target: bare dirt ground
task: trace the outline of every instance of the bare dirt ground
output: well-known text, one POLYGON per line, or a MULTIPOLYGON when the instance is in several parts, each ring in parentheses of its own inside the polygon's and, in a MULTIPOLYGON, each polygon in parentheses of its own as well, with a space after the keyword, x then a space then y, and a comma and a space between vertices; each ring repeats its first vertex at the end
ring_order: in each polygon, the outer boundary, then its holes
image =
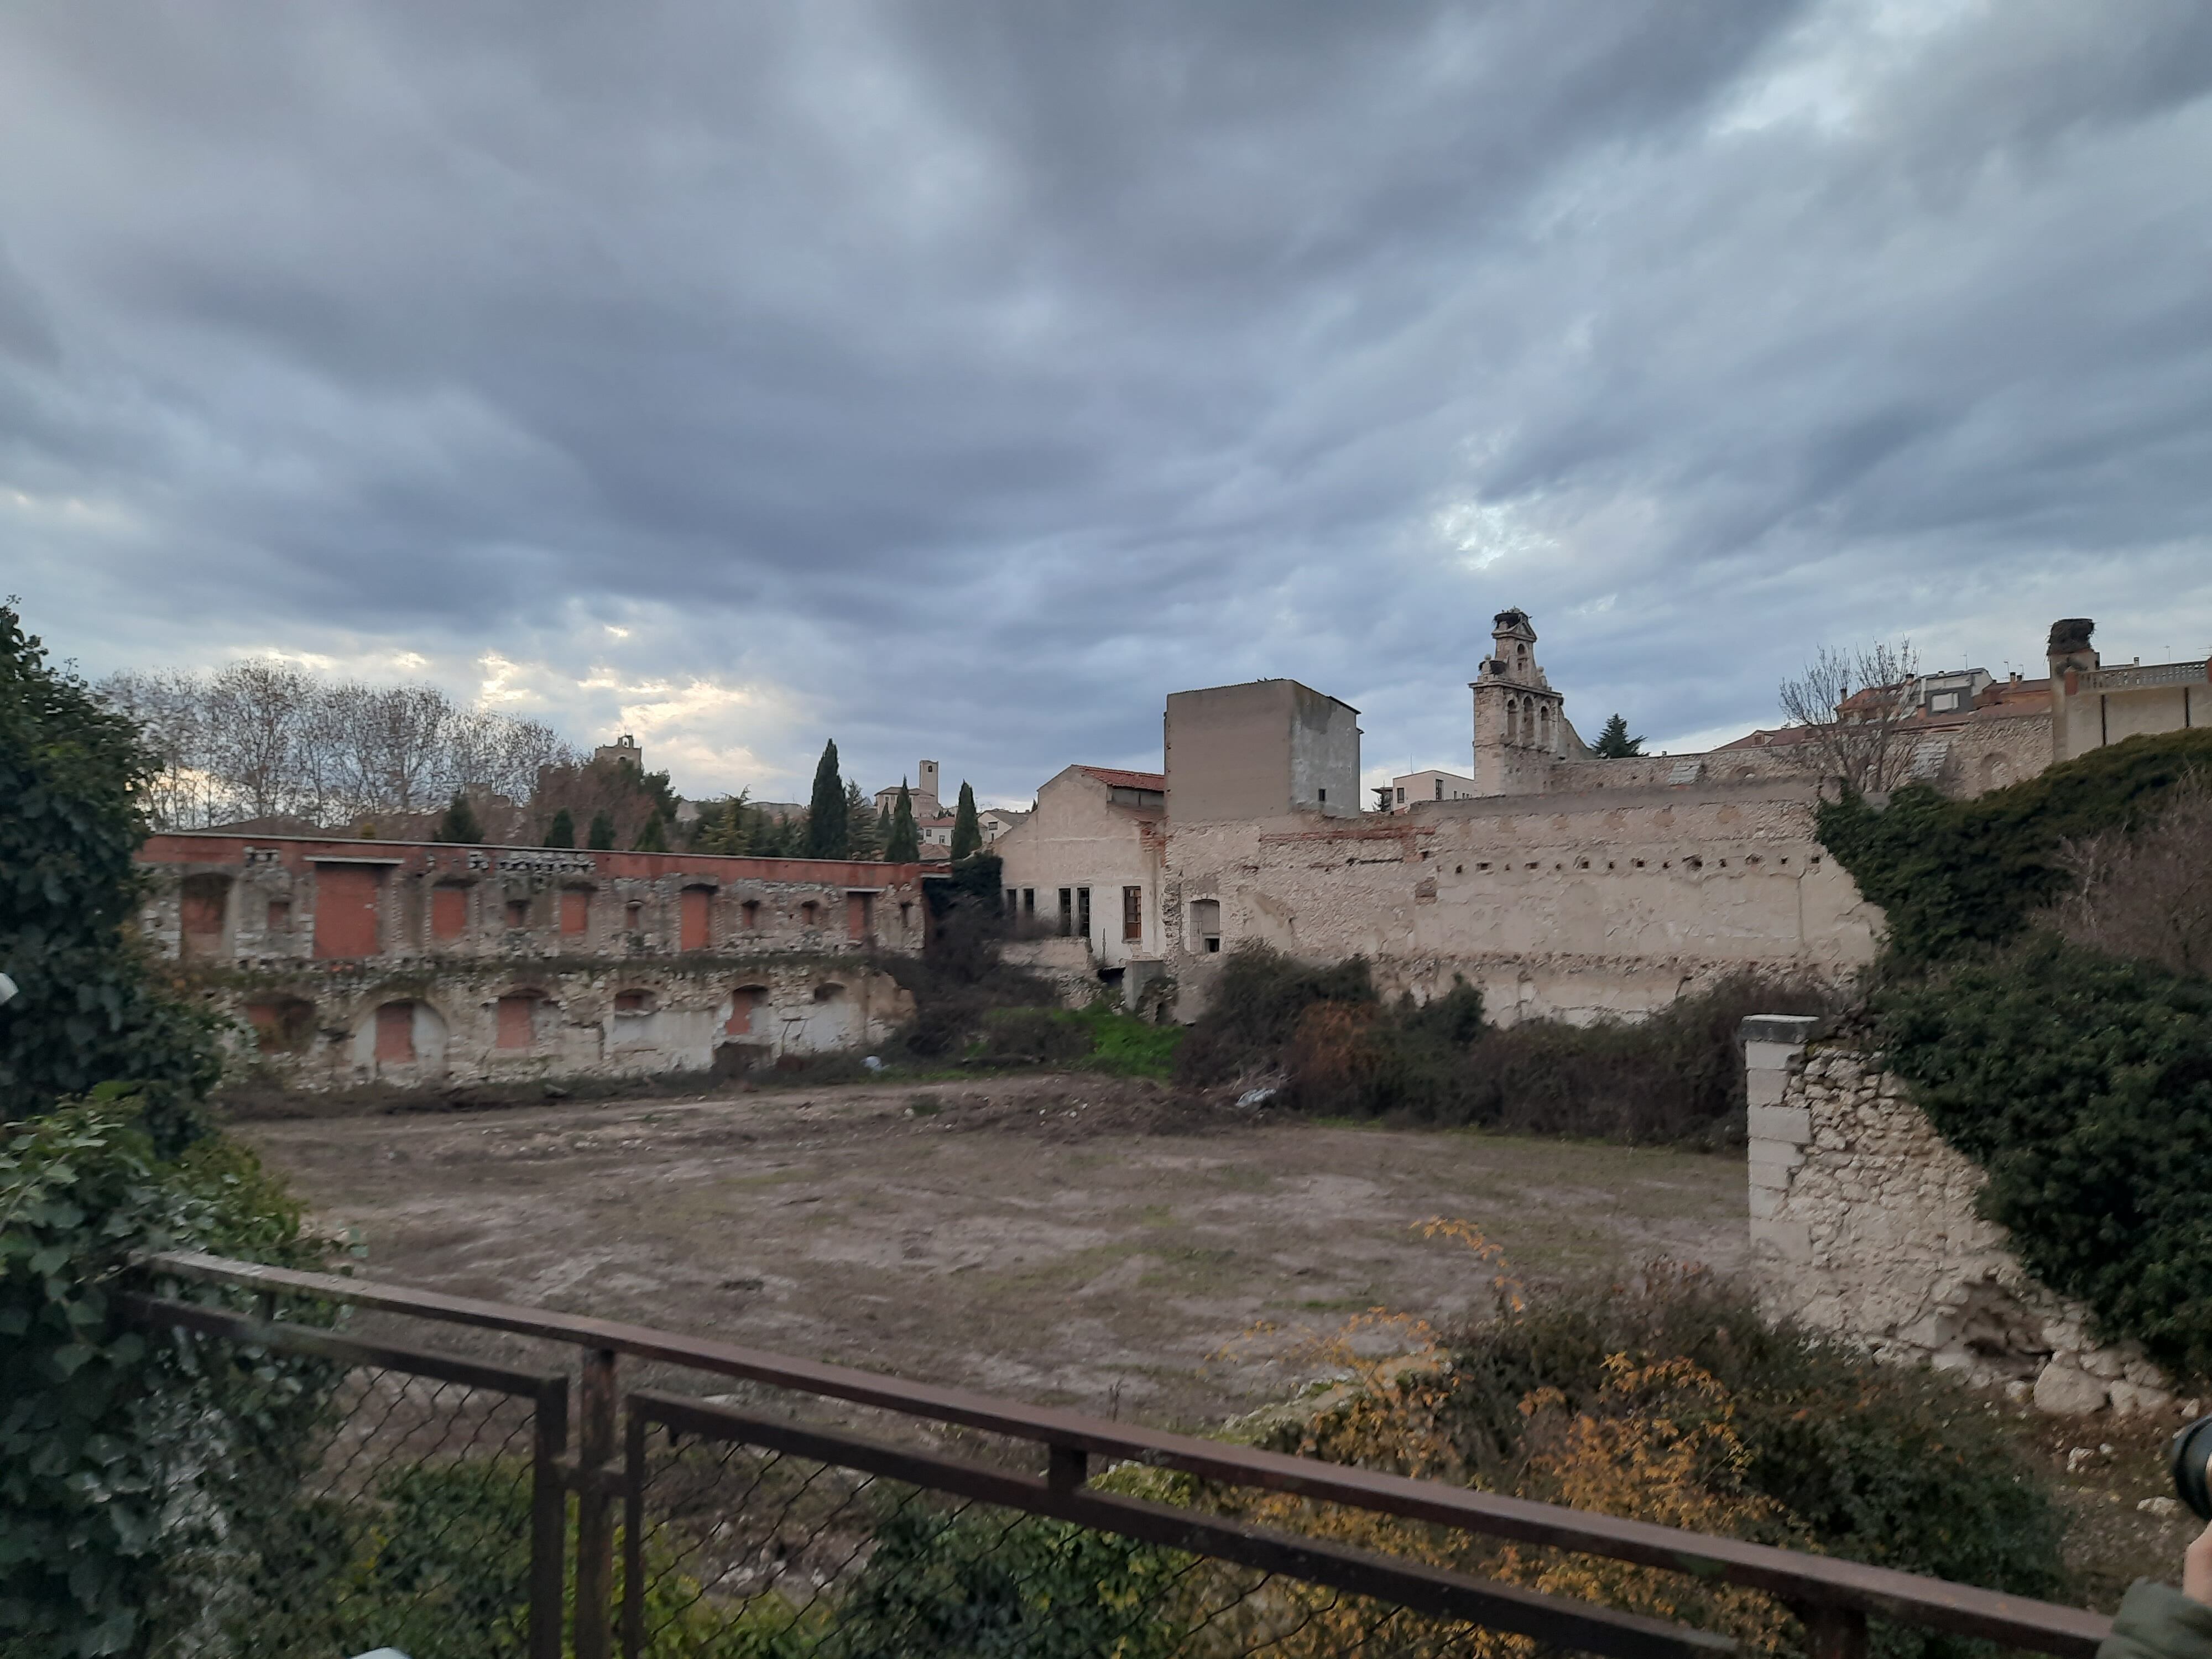
POLYGON ((310 1201, 320 1223, 361 1230, 370 1277, 639 1322, 905 1376, 1195 1428, 1281 1395, 1290 1378, 1242 1339, 1261 1323, 1319 1333, 1377 1304, 1445 1320, 1488 1310, 1492 1271, 1449 1238, 1424 1239, 1419 1224, 1438 1215, 1474 1223, 1531 1285, 1662 1257, 1733 1271, 1745 1251, 1742 1164, 1726 1157, 1468 1133, 1337 1127, 1189 1107, 1154 1085, 1085 1076, 1021 1076, 948 1085, 783 1089, 704 1098, 616 1101, 476 1114, 331 1115, 236 1125, 310 1201))

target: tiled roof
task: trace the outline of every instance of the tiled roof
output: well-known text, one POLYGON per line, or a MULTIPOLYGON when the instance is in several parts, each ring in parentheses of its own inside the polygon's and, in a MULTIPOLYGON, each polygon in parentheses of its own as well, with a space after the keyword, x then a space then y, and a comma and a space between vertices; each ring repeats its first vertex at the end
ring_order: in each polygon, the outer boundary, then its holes
POLYGON ((1110 787, 1122 787, 1156 792, 1164 792, 1165 781, 1164 774, 1125 770, 1082 765, 1078 769, 1105 783, 1110 787))

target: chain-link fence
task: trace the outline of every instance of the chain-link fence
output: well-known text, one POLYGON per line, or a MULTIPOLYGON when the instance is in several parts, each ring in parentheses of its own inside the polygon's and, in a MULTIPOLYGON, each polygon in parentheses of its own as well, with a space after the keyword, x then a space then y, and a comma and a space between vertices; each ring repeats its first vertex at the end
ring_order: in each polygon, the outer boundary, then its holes
POLYGON ((540 1532, 562 1522, 557 1455, 565 1431, 565 1377, 508 1371, 424 1351, 360 1343, 313 1327, 288 1328, 209 1308, 148 1302, 137 1304, 155 1340, 179 1344, 187 1365, 217 1384, 208 1391, 222 1421, 179 1440, 193 1447, 197 1467, 170 1471, 178 1539, 152 1653, 159 1659, 236 1655, 264 1659, 325 1659, 392 1646, 416 1659, 507 1659, 559 1651, 558 1539, 551 1577, 535 1565, 540 1532), (532 1646, 532 1613, 541 1608, 553 1626, 547 1647, 532 1646))

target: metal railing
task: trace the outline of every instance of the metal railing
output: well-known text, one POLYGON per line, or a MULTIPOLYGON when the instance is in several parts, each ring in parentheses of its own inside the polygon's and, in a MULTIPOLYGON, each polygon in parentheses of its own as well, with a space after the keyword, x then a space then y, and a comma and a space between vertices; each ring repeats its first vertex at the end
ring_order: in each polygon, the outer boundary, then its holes
MULTIPOLYGON (((1875 1566, 1169 1432, 632 1325, 183 1252, 148 1258, 149 1276, 255 1292, 258 1317, 149 1294, 127 1299, 130 1316, 185 1340, 310 1357, 343 1372, 326 1446, 306 1478, 327 1532, 356 1536, 329 1519, 333 1503, 374 1514, 379 1565, 423 1540, 398 1537, 402 1524, 458 1528, 464 1543, 499 1516, 513 1535, 463 1550, 475 1576, 466 1589, 489 1636, 453 1650, 587 1658, 958 1651, 973 1620, 1048 1621, 1058 1634, 1021 1650, 1048 1653, 1322 1652, 1370 1644, 1374 1651, 1482 1651, 1486 1632, 1624 1659, 1688 1659, 1733 1650, 1726 1636, 1461 1571, 1470 1541, 1542 1547, 1765 1594, 1802 1619, 1814 1659, 1861 1659, 1869 1617, 2070 1659, 2090 1659, 2111 1626, 2104 1615, 1875 1566), (542 1370, 508 1370, 417 1347, 361 1340, 276 1316, 294 1297, 558 1346, 569 1363, 542 1370), (899 1445, 795 1417, 808 1400, 861 1407, 929 1434, 899 1445), (665 1379, 685 1372, 737 1381, 776 1405, 624 1385, 625 1362, 665 1379), (1277 1493, 1364 1524, 1303 1531, 1257 1524, 1238 1513, 1277 1493), (1404 1553, 1358 1546, 1377 1536, 1453 1540, 1459 1548, 1404 1553), (1002 1443, 997 1456, 946 1456, 946 1436, 1002 1443), (423 1468, 440 1473, 442 1509, 408 1486, 423 1468), (1020 1468, 1020 1446, 1043 1449, 1042 1474, 1020 1468)), ((419 1549, 420 1623, 448 1615, 465 1597, 419 1549)), ((374 1574, 356 1559, 341 1588, 376 1607, 374 1574)))

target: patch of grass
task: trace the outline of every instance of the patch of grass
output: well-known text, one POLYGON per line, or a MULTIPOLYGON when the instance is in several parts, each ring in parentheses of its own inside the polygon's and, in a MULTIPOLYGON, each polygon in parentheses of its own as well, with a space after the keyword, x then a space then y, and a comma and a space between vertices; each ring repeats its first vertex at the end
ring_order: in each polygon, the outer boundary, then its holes
POLYGON ((1080 1068, 1119 1076, 1166 1079, 1174 1074, 1175 1057, 1185 1034, 1180 1026, 1153 1025, 1100 1001, 1082 1011, 1030 1007, 995 1009, 984 1015, 982 1034, 969 1051, 969 1058, 1012 1066, 1027 1064, 1080 1068))

